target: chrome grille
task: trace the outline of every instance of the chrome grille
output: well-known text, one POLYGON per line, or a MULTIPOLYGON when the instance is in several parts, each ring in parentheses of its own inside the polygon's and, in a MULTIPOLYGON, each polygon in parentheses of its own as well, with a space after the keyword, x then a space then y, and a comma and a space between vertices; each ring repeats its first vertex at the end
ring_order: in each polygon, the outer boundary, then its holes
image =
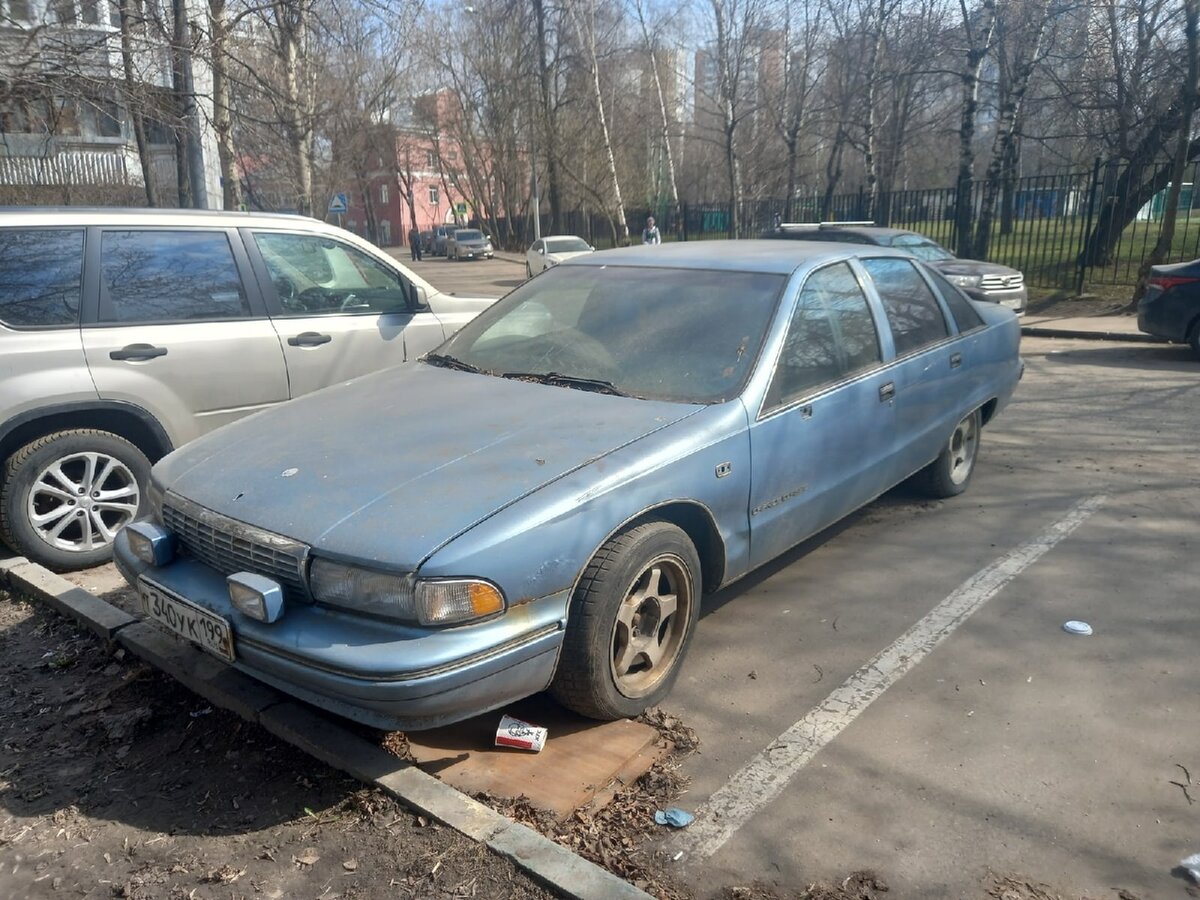
POLYGON ((982 276, 980 285, 983 290, 1007 290, 1020 288, 1023 284, 1023 274, 1019 273, 1013 275, 991 274, 986 274, 982 276))
POLYGON ((278 581, 290 596, 303 597, 307 595, 303 574, 308 547, 301 543, 227 517, 170 493, 165 499, 163 507, 163 524, 173 533, 186 553, 226 576, 243 571, 259 574, 278 581))

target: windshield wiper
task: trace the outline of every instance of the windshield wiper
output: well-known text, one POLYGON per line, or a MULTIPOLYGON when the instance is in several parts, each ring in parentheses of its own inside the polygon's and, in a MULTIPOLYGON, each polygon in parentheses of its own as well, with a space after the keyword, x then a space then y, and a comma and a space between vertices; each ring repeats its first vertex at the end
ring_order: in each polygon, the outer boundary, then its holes
POLYGON ((517 380, 521 380, 566 387, 625 397, 631 396, 609 381, 575 376, 554 372, 545 373, 523 372, 504 372, 501 377, 517 380))
POLYGON ((471 364, 458 359, 455 357, 439 353, 427 353, 422 359, 426 362, 433 365, 466 372, 477 373, 482 372, 479 368, 471 364))

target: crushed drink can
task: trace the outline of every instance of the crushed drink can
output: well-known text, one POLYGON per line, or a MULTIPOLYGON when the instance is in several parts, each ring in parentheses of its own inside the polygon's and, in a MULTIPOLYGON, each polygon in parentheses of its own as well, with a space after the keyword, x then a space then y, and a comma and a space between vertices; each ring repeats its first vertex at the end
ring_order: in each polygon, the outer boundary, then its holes
POLYGON ((505 714, 500 721, 495 738, 495 745, 539 752, 543 749, 548 733, 546 728, 536 726, 505 714))

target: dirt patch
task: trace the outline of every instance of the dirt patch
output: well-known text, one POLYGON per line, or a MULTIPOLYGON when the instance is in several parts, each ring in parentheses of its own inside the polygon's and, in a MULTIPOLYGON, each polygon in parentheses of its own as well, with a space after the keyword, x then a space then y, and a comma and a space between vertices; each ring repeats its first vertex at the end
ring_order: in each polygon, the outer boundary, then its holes
POLYGON ((552 896, 505 860, 454 831, 418 817, 381 792, 365 787, 231 714, 211 708, 180 685, 119 650, 114 653, 55 614, 0 594, 0 896, 114 898, 297 898, 496 897, 541 898, 552 896))
POLYGON ((1120 296, 1091 294, 1080 297, 1068 296, 1061 293, 1055 293, 1036 298, 1030 298, 1026 313, 1031 316, 1047 316, 1057 318, 1120 316, 1133 314, 1128 311, 1129 293, 1120 296))
POLYGON ((836 883, 815 883, 799 890, 784 891, 774 886, 759 882, 746 886, 727 888, 719 895, 720 900, 881 900, 889 890, 888 886, 871 871, 857 871, 836 883))

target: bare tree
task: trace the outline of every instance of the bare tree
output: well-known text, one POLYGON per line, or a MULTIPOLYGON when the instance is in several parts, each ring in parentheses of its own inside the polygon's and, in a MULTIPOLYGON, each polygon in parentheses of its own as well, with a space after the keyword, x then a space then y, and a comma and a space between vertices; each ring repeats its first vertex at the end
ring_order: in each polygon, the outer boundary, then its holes
POLYGON ((972 252, 966 255, 986 260, 990 249, 991 232, 996 203, 1005 175, 1014 168, 1018 128, 1031 75, 1043 58, 1043 50, 1054 10, 1050 0, 1023 0, 1007 4, 997 18, 995 48, 999 74, 998 91, 999 101, 990 161, 985 175, 972 252))
POLYGON ((610 181, 612 202, 615 208, 616 217, 613 238, 616 243, 623 244, 628 241, 629 231, 605 105, 605 99, 601 84, 595 25, 596 12, 591 0, 566 0, 566 7, 583 53, 583 58, 590 81, 597 125, 599 129, 610 181))
POLYGON ((970 257, 972 249, 973 187, 975 150, 974 143, 978 110, 980 73, 985 59, 992 49, 996 20, 996 0, 982 0, 976 10, 969 10, 965 0, 958 0, 962 18, 962 34, 965 44, 965 59, 959 76, 961 84, 961 114, 958 134, 959 145, 954 214, 956 251, 959 256, 970 257))
POLYGON ((659 27, 651 28, 647 18, 644 0, 633 0, 642 39, 654 85, 659 115, 660 139, 668 174, 668 182, 672 205, 672 220, 678 228, 682 221, 674 155, 672 148, 671 134, 674 124, 669 113, 660 70, 661 43, 659 27))

